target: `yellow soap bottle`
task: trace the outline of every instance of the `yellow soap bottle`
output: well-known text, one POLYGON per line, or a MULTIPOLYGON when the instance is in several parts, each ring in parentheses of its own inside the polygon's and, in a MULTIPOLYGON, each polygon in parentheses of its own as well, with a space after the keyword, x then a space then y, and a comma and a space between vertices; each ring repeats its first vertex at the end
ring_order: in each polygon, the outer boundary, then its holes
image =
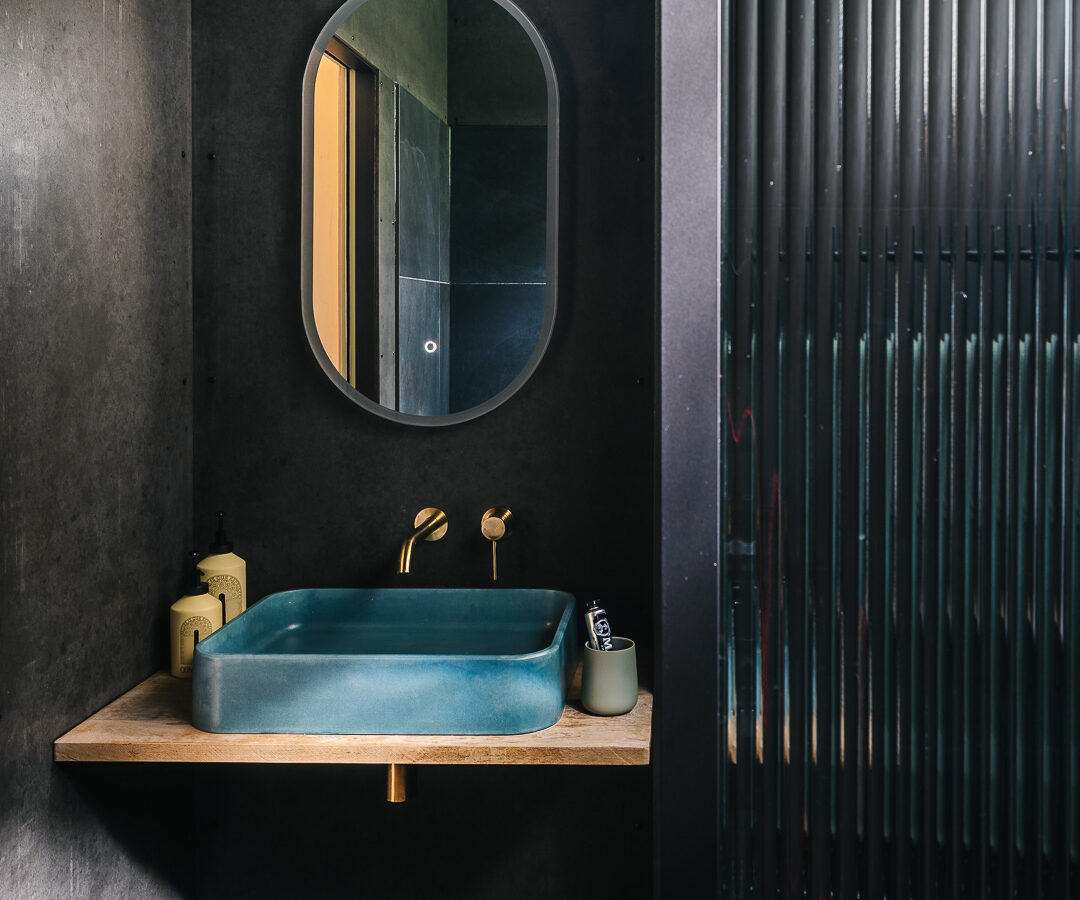
MULTIPOLYGON (((192 677, 195 645, 222 626, 222 607, 220 601, 209 594, 207 584, 199 579, 197 571, 192 570, 191 582, 184 595, 170 607, 170 619, 171 674, 176 677, 188 678, 192 677)), ((192 553, 192 563, 198 554, 192 553)))
POLYGON ((234 545, 226 539, 223 524, 224 513, 218 511, 218 527, 215 539, 209 548, 209 554, 198 563, 198 567, 211 595, 219 600, 224 594, 224 621, 229 622, 247 609, 246 562, 232 551, 234 545))

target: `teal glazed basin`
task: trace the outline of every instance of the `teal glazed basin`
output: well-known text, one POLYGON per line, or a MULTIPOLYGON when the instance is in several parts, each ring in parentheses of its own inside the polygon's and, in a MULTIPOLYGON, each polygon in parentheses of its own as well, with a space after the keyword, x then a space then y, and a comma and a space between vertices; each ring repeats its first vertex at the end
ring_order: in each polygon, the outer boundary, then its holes
POLYGON ((196 646, 193 677, 193 725, 201 730, 219 733, 400 734, 519 734, 547 728, 560 719, 577 659, 577 621, 574 596, 560 591, 516 589, 303 589, 271 594, 196 646))

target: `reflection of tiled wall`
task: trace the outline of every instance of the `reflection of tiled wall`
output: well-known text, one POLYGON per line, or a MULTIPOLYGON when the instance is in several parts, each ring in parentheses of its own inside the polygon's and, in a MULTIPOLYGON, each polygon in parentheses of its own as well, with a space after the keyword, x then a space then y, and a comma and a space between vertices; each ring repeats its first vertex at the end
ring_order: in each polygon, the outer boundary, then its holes
POLYGON ((546 128, 455 125, 452 129, 452 165, 450 342, 453 349, 450 365, 450 411, 467 409, 484 401, 509 384, 527 362, 537 342, 543 318, 546 287, 546 187, 547 155, 546 128))
POLYGON ((428 415, 446 413, 449 400, 445 328, 450 266, 450 138, 448 126, 406 90, 398 88, 398 190, 397 194, 398 298, 397 348, 398 360, 398 408, 401 412, 428 415))
POLYGON ((399 84, 444 121, 447 117, 447 79, 448 11, 447 0, 368 0, 351 14, 337 31, 337 37, 351 47, 369 64, 394 83, 399 84))
POLYGON ((448 0, 449 10, 447 29, 447 119, 450 124, 536 126, 545 126, 547 121, 547 84, 541 62, 527 34, 507 11, 490 0, 448 0))

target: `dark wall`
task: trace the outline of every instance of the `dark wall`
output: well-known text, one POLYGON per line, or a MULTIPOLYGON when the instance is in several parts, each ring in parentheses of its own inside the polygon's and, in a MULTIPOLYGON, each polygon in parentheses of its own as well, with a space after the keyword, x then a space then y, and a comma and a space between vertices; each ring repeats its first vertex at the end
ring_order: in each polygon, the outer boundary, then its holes
POLYGON ((185 878, 178 868, 189 793, 185 773, 174 769, 167 778, 144 769, 59 766, 52 762, 52 740, 167 662, 167 609, 176 596, 182 551, 189 546, 192 514, 190 232, 190 24, 188 3, 142 0, 74 5, 67 0, 12 0, 0 20, 0 311, 0 897, 172 897, 185 878))
MULTIPOLYGON (((551 348, 531 381, 504 406, 474 422, 437 430, 396 425, 361 411, 327 381, 310 353, 301 320, 299 294, 300 109, 302 76, 309 49, 338 0, 197 0, 193 3, 194 153, 194 255, 196 326, 195 528, 209 541, 215 508, 228 509, 237 551, 248 560, 251 596, 298 586, 394 585, 396 555, 418 509, 435 505, 449 513, 449 535, 416 551, 410 584, 433 586, 490 585, 490 545, 479 536, 480 515, 493 504, 512 508, 518 527, 499 551, 500 585, 554 587, 604 599, 617 630, 639 640, 646 668, 651 648, 653 355, 653 3, 535 0, 521 4, 548 42, 562 91, 559 307, 551 348)), ((383 802, 380 769, 296 771, 277 768, 222 772, 221 816, 232 832, 255 835, 236 871, 217 853, 203 883, 205 895, 238 896, 235 871, 247 873, 242 888, 281 896, 305 873, 331 895, 367 886, 368 896, 647 896, 650 889, 650 772, 646 769, 513 769, 430 767, 419 772, 420 796, 399 810, 383 802), (598 888, 585 863, 606 858, 610 882, 598 888), (436 857, 438 866, 415 865, 415 847, 436 857), (599 811, 583 812, 594 797, 611 798, 599 811)))

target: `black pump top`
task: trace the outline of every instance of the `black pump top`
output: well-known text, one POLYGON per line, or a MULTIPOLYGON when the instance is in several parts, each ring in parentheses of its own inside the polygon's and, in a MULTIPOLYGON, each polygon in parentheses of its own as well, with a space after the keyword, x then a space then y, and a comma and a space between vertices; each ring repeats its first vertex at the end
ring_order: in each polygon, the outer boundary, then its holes
POLYGON ((203 594, 208 593, 209 587, 207 583, 201 580, 201 575, 197 567, 197 564, 200 556, 198 552, 191 552, 191 569, 189 577, 190 581, 185 590, 185 595, 192 596, 197 596, 203 594))
POLYGON ((211 554, 223 554, 231 552, 233 548, 233 544, 227 540, 224 530, 223 522, 224 512, 217 512, 218 522, 217 532, 214 540, 210 545, 209 549, 211 554))

